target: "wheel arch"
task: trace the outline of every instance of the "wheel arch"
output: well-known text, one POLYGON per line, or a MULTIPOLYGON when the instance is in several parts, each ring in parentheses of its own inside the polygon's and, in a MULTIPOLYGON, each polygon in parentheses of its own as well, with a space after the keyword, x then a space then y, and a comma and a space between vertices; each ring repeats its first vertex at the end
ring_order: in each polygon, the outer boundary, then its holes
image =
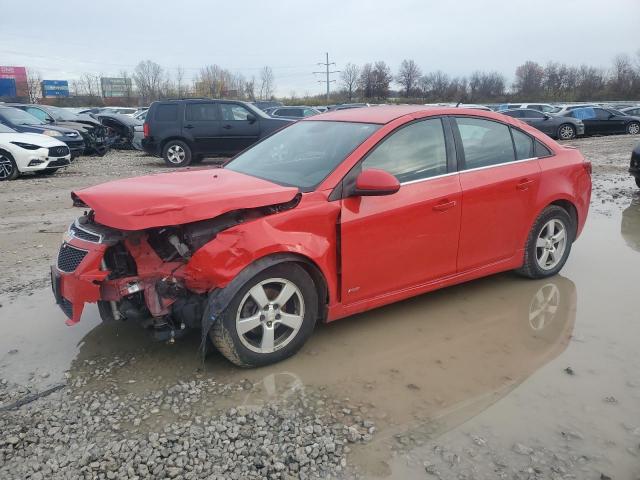
POLYGON ((564 209, 569 215, 573 223, 573 229, 574 241, 577 234, 579 224, 579 220, 578 213, 576 206, 571 201, 567 199, 562 198, 553 201, 543 208, 543 210, 549 206, 553 205, 558 206, 564 209))

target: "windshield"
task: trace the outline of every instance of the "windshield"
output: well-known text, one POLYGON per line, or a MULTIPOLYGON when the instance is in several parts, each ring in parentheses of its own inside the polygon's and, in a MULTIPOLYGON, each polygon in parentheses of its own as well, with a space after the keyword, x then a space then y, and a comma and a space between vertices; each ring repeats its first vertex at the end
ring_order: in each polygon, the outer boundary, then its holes
POLYGON ((7 126, 0 123, 0 133, 16 133, 15 130, 14 130, 7 126))
POLYGON ((43 125, 46 123, 34 116, 22 110, 15 108, 3 108, 2 111, 3 116, 7 119, 12 123, 18 125, 43 125))
POLYGON ((330 173, 359 145, 381 126, 372 124, 322 121, 301 121, 281 130, 238 156, 226 165, 228 169, 285 185, 294 186, 306 191, 312 190, 330 173))
POLYGON ((60 121, 76 121, 78 116, 71 112, 59 107, 47 107, 47 111, 53 116, 55 120, 60 121))

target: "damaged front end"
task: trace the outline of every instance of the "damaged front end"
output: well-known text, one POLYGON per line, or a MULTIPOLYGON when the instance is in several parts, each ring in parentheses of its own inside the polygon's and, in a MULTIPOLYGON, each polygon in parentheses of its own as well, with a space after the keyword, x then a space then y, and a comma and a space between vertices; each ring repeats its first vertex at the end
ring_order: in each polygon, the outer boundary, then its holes
MULTIPOLYGON (((55 263, 51 268, 52 286, 56 301, 68 318, 67 325, 74 325, 80 320, 86 303, 97 303, 102 321, 135 321, 150 329, 157 340, 172 340, 192 328, 200 328, 209 292, 220 287, 201 277, 196 277, 187 267, 194 253, 215 238, 218 233, 239 224, 295 207, 301 199, 299 193, 292 200, 279 204, 229 211, 210 219, 173 226, 147 228, 143 230, 120 230, 97 223, 93 209, 86 212, 69 227, 55 263)), ((76 196, 73 201, 76 206, 87 206, 76 196)))

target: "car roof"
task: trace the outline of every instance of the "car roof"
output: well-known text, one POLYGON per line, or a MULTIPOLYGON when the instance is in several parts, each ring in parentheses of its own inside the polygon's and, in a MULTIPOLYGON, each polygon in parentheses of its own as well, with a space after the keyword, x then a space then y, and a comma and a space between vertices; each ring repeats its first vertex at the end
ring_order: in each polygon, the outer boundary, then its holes
POLYGON ((401 117, 418 113, 423 113, 427 116, 449 115, 456 114, 471 116, 481 116, 499 120, 504 119, 498 113, 486 110, 467 108, 445 107, 432 107, 421 105, 403 105, 401 106, 381 106, 374 108, 359 108, 339 110, 334 110, 324 113, 303 119, 300 121, 337 121, 367 123, 384 124, 388 123, 401 117))

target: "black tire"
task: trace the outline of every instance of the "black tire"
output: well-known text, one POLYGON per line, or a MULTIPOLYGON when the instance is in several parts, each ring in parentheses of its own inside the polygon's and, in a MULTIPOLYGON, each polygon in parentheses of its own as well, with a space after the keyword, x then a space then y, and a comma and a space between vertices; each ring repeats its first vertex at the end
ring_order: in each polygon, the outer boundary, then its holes
POLYGON ((576 138, 576 128, 572 124, 566 123, 559 126, 557 133, 557 138, 561 140, 570 140, 576 138))
POLYGON ((543 210, 535 221, 526 241, 523 266, 515 271, 519 274, 532 279, 549 277, 558 273, 564 265, 570 253, 572 244, 575 236, 576 227, 569 213, 562 207, 555 205, 550 205, 543 210), (538 249, 543 247, 537 247, 537 241, 543 229, 552 220, 556 220, 563 224, 566 237, 566 241, 562 255, 558 262, 552 268, 546 269, 542 268, 538 260, 538 249))
POLYGON ((640 133, 640 123, 636 122, 630 122, 627 126, 626 130, 628 134, 630 134, 635 135, 640 133))
POLYGON ((635 182, 638 188, 640 188, 640 177, 635 177, 635 182))
POLYGON ((48 168, 37 172, 37 174, 46 176, 55 174, 59 169, 60 168, 48 168))
POLYGON ((14 180, 18 177, 20 173, 14 160, 10 153, 2 150, 0 150, 0 181, 10 180, 14 180))
MULTIPOLYGON (((307 340, 313 331, 318 311, 318 297, 315 285, 308 273, 301 267, 294 263, 286 263, 274 266, 259 273, 249 281, 238 291, 221 316, 214 324, 209 332, 210 339, 219 352, 236 365, 242 367, 258 367, 278 362, 291 356, 297 352, 307 340), (302 296, 304 308, 302 323, 299 329, 285 345, 270 353, 260 353, 252 350, 243 343, 237 330, 236 317, 243 301, 253 287, 268 279, 283 279, 295 284, 302 296)), ((261 325, 256 329, 260 332, 264 332, 261 325)))
POLYGON ((192 163, 192 153, 190 147, 185 142, 178 140, 169 140, 165 145, 162 152, 162 156, 167 166, 174 168, 185 167, 192 163))

